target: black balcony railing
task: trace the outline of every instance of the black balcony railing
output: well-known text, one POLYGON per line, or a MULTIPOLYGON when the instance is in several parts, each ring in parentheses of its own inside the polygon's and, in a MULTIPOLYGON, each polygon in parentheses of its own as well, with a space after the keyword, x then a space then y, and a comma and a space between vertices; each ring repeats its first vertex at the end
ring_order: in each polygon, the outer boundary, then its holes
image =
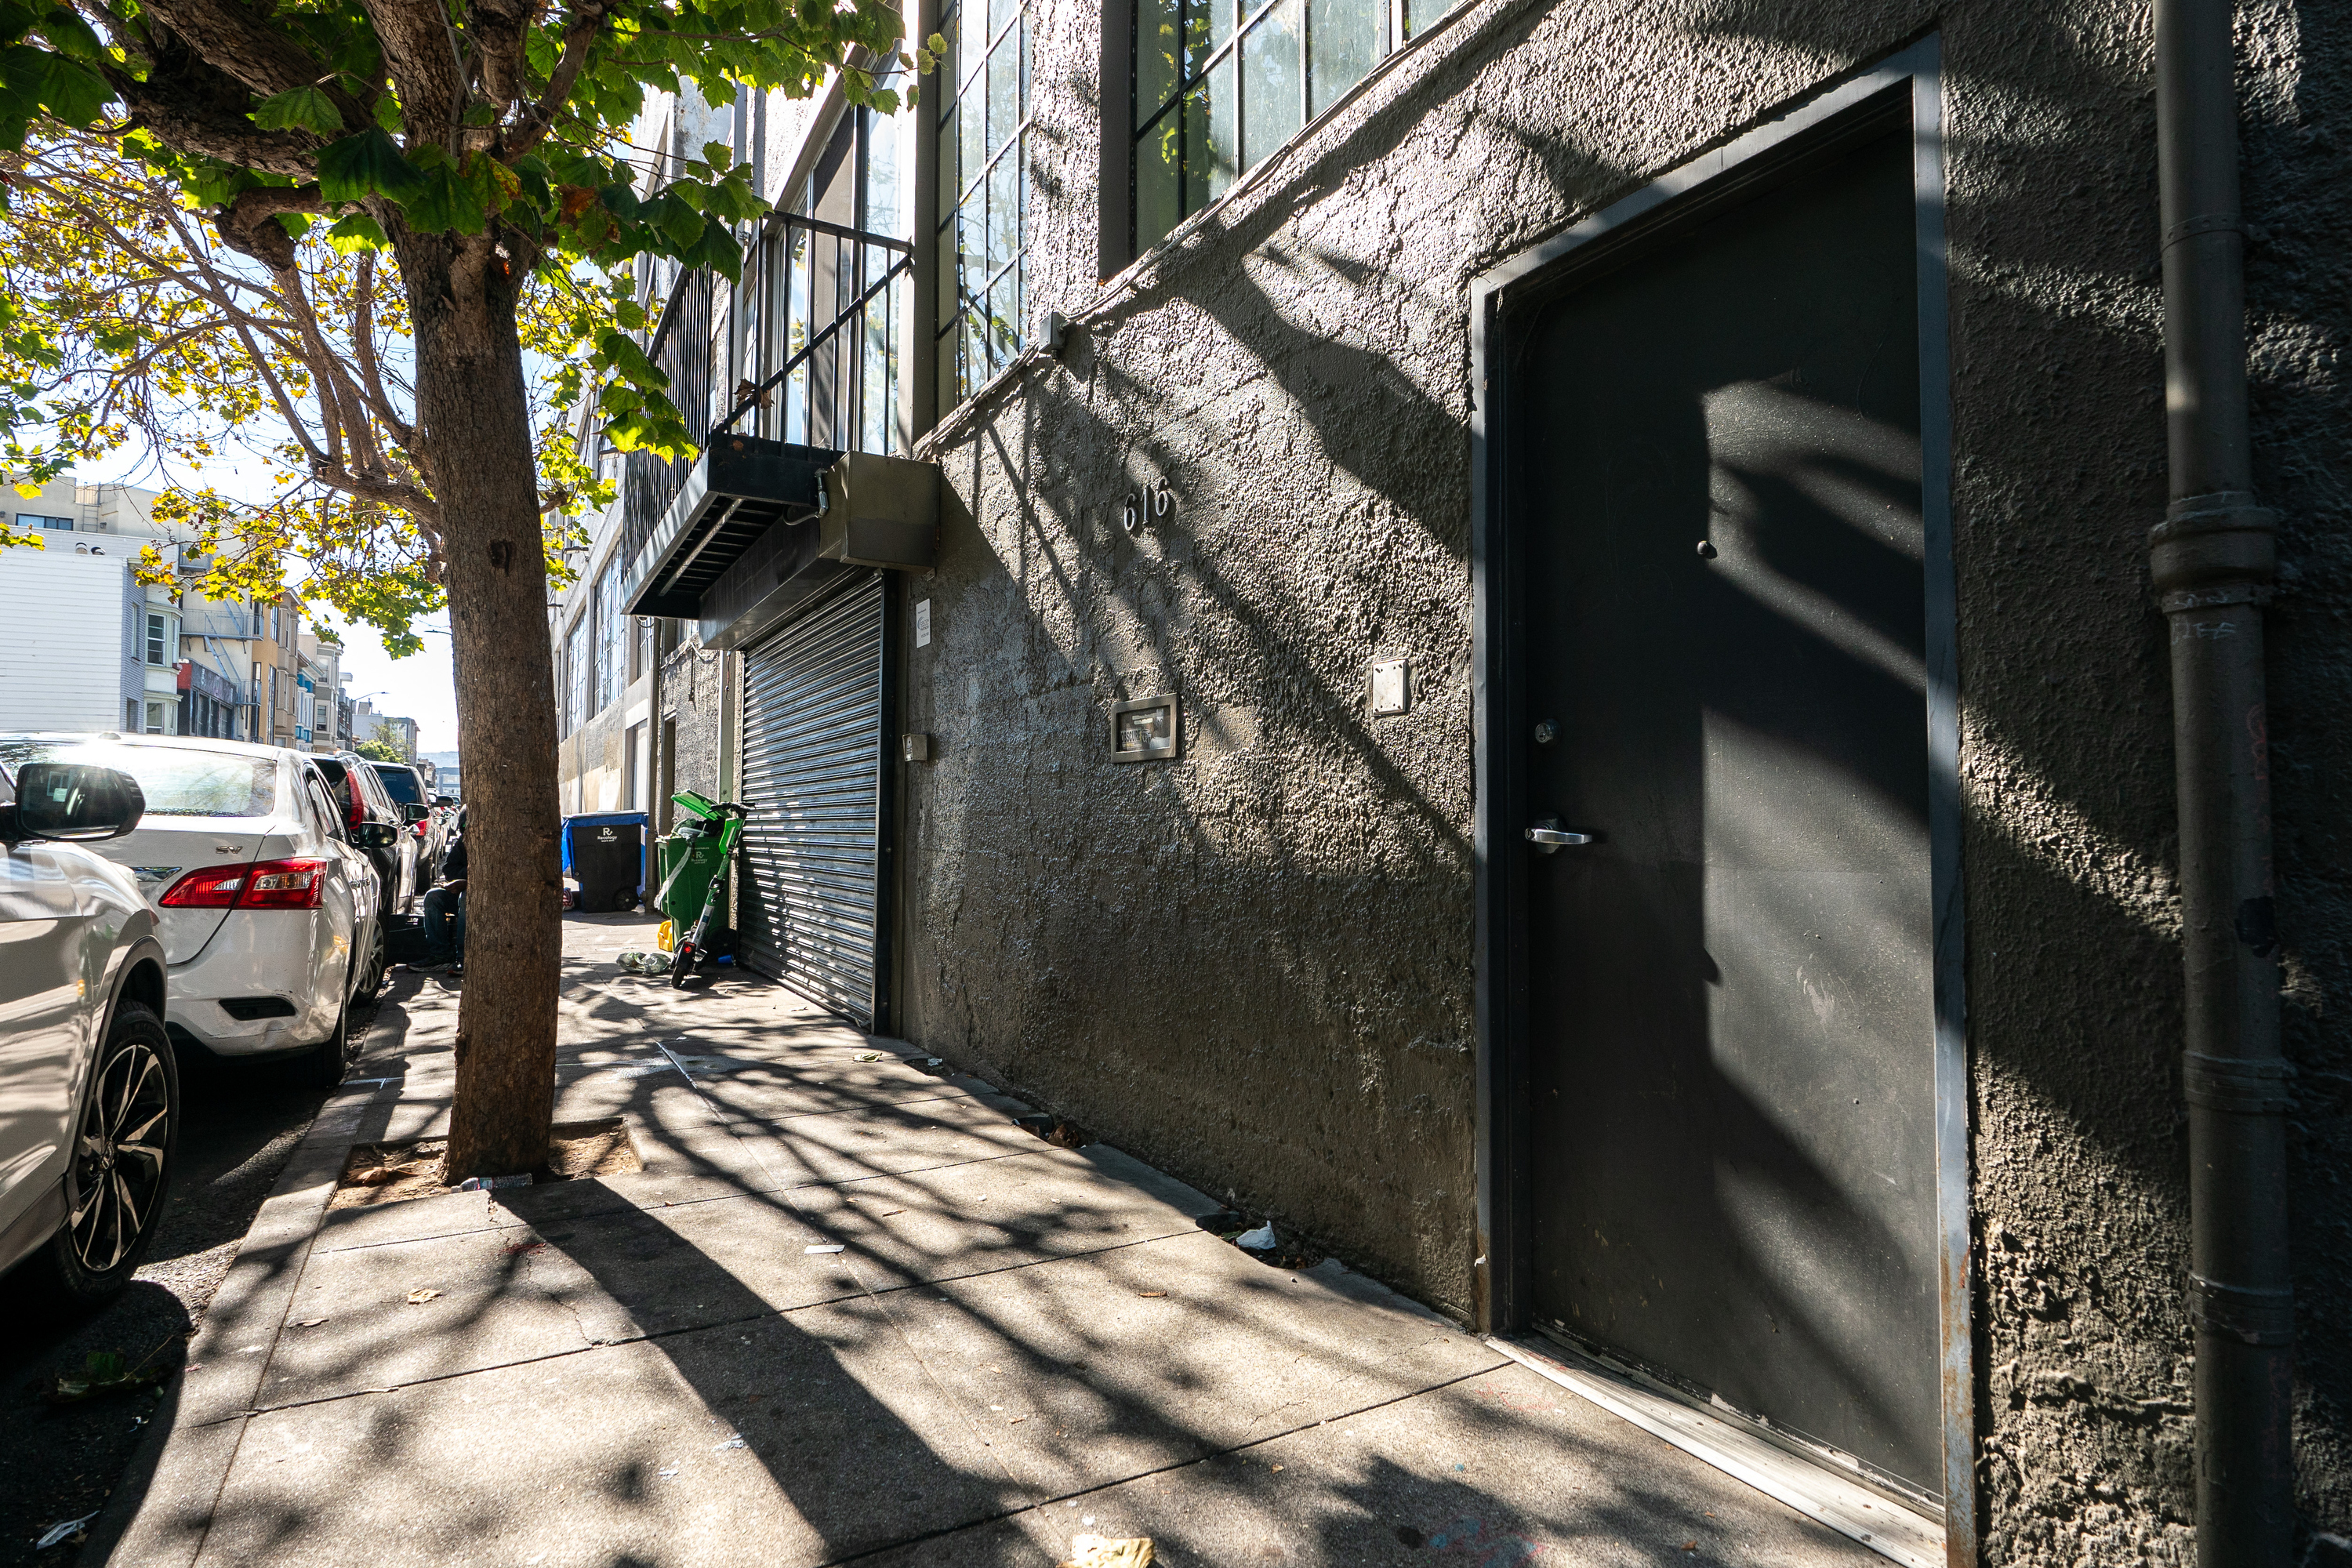
POLYGON ((895 444, 899 314, 909 306, 898 284, 912 271, 912 247, 908 241, 797 215, 776 214, 752 254, 745 334, 747 359, 761 374, 743 377, 713 435, 732 431, 814 447, 887 452, 895 444))
MULTIPOLYGON (((730 395, 721 391, 714 331, 715 281, 709 271, 684 271, 673 283, 647 347, 650 359, 669 377, 669 395, 689 426, 710 420, 702 447, 730 432, 826 448, 893 450, 899 370, 898 339, 913 257, 909 242, 796 215, 776 213, 765 223, 747 258, 739 327, 740 374, 730 395)), ((636 450, 624 455, 619 482, 623 575, 627 578, 651 533, 683 485, 690 466, 636 450)))

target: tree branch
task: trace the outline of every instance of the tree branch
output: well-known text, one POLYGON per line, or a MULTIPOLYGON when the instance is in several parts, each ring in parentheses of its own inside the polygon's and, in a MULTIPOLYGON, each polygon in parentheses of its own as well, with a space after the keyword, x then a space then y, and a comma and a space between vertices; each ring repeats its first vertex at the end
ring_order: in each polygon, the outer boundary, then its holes
POLYGON ((282 292, 285 284, 278 275, 296 267, 293 237, 275 219, 278 214, 320 214, 327 210, 319 186, 313 184, 297 187, 254 187, 242 192, 215 216, 215 226, 226 245, 269 268, 282 292))
POLYGON ((446 17, 436 0, 361 0, 374 29, 413 136, 428 128, 451 124, 466 95, 457 60, 452 56, 446 17))
POLYGON ((265 98, 299 87, 320 85, 330 73, 326 65, 298 46, 285 31, 268 25, 267 9, 236 5, 227 0, 146 0, 143 8, 213 67, 265 98))
POLYGON ((374 342, 374 256, 370 252, 358 258, 353 338, 354 351, 371 407, 390 431, 396 445, 413 452, 416 442, 412 424, 401 416, 385 389, 374 342))
POLYGON ((595 0, 584 0, 569 13, 564 29, 562 51, 544 92, 505 141, 505 157, 509 161, 529 152, 548 134, 569 98, 596 37, 601 33, 608 14, 595 0))
POLYGON ((148 131, 179 153, 207 157, 258 171, 302 179, 315 178, 315 139, 300 132, 260 130, 237 108, 226 112, 199 98, 160 87, 155 77, 142 83, 119 70, 100 65, 100 71, 131 111, 122 129, 148 131))

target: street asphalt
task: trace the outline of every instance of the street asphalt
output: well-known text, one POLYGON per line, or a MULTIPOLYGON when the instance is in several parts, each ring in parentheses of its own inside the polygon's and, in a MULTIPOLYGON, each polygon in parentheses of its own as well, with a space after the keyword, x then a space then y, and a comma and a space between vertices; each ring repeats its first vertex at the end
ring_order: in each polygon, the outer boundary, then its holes
POLYGON ((78 1555, 70 1540, 39 1552, 34 1544, 52 1525, 97 1512, 133 1458, 165 1393, 152 1390, 57 1406, 48 1398, 59 1376, 79 1374, 91 1352, 121 1352, 131 1363, 173 1371, 184 1362, 187 1337, 231 1265, 240 1241, 326 1095, 322 1089, 293 1086, 278 1067, 221 1061, 201 1053, 183 1053, 183 1120, 167 1213, 145 1261, 124 1293, 95 1314, 58 1322, 30 1318, 22 1310, 13 1279, 0 1279, 0 1563, 67 1564, 78 1555))

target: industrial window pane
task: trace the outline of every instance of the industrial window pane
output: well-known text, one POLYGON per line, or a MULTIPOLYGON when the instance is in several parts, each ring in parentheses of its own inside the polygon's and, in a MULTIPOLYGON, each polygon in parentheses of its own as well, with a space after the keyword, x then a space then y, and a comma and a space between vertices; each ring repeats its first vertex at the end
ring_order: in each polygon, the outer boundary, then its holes
POLYGON ((1230 53, 1211 68, 1203 81, 1186 95, 1182 110, 1185 172, 1184 204, 1186 212, 1198 211, 1221 196, 1230 186, 1235 173, 1236 130, 1233 100, 1234 58, 1230 53))
POLYGON ((1254 24, 1243 40, 1241 51, 1243 131, 1239 166, 1244 170, 1255 165, 1296 133, 1302 123, 1304 0, 1282 0, 1254 24))
POLYGON ((1309 24, 1311 39, 1308 117, 1318 116, 1362 79, 1381 53, 1384 0, 1314 0, 1309 24))
POLYGON ((1136 125, 1148 123, 1174 93, 1180 82, 1178 56, 1181 38, 1181 15, 1180 0, 1138 0, 1134 108, 1136 125))
POLYGON ((1016 144, 992 169, 989 180, 985 254, 985 271, 992 275, 1012 261, 1020 243, 1020 194, 1023 150, 1016 144))
MULTIPOLYGON (((958 56, 957 79, 960 87, 968 89, 987 56, 992 31, 978 14, 968 17, 970 24, 957 36, 958 56)), ((962 16, 962 6, 958 6, 959 16, 962 16)))
POLYGON ((905 186, 899 172, 899 138, 896 118, 885 119, 868 110, 866 114, 868 149, 866 199, 866 216, 864 226, 869 231, 886 234, 898 239, 913 237, 905 208, 905 186))
POLYGON ((967 199, 969 193, 985 173, 987 158, 985 108, 981 79, 977 79, 966 91, 958 108, 959 136, 960 140, 959 199, 967 199))
POLYGON ((1010 142, 1021 119, 1020 85, 1022 37, 1017 29, 1009 31, 992 52, 987 73, 986 155, 992 156, 1010 142))
POLYGON ((1171 110, 1150 127, 1139 143, 1135 174, 1136 244, 1139 250, 1155 244, 1178 224, 1183 213, 1181 171, 1180 113, 1171 110))
POLYGON ((1008 269, 991 289, 988 321, 990 369, 992 373, 1010 362, 1019 352, 1023 307, 1021 270, 1016 267, 1008 269))
POLYGON ((1185 25, 1186 58, 1184 70, 1188 79, 1200 76, 1211 59, 1229 43, 1234 34, 1235 0, 1187 0, 1185 25))

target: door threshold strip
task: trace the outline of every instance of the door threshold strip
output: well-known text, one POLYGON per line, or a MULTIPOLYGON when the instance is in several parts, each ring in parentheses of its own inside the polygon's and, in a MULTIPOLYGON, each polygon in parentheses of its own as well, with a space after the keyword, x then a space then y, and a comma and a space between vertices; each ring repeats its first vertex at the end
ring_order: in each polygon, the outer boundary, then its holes
POLYGON ((1945 1531, 1941 1523, 1890 1500, 1882 1492, 1793 1454, 1747 1430, 1676 1399, 1642 1386, 1560 1348, 1489 1335, 1488 1345, 1560 1386, 1907 1568, 1946 1568, 1945 1531))

